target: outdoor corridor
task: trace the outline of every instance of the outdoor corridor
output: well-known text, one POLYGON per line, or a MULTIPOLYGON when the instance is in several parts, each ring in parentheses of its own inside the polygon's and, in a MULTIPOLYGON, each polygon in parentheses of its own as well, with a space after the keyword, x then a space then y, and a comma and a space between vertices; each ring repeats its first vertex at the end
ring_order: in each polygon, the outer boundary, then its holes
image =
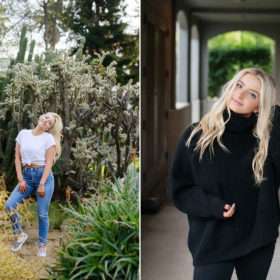
MULTIPOLYGON (((160 196, 161 202, 161 206, 159 212, 155 215, 142 215, 142 221, 141 250, 142 254, 141 259, 141 266, 142 273, 141 280, 192 280, 193 274, 192 258, 187 246, 188 221, 186 215, 178 211, 171 203, 165 195, 166 177, 159 188, 162 191, 155 193, 160 196)), ((267 280, 280 280, 280 242, 278 238, 274 256, 267 280)), ((231 280, 237 280, 235 271, 231 280)))

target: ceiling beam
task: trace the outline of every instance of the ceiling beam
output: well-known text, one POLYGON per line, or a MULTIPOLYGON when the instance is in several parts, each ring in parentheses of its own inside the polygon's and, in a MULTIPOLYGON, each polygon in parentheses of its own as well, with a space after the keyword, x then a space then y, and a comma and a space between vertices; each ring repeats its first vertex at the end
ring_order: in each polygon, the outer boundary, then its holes
POLYGON ((243 8, 244 9, 236 8, 191 8, 190 11, 191 14, 196 13, 219 13, 238 14, 261 14, 276 15, 280 14, 280 9, 261 9, 243 8))

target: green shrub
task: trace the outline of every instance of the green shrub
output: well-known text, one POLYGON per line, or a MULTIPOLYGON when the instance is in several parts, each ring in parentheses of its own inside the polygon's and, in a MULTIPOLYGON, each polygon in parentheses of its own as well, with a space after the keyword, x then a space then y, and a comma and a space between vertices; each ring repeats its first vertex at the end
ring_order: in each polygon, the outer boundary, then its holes
POLYGON ((261 68, 269 73, 273 72, 272 71, 272 57, 270 49, 262 47, 247 48, 243 48, 228 49, 224 49, 220 48, 212 49, 209 53, 209 69, 208 92, 208 96, 213 97, 218 95, 220 91, 222 86, 229 80, 239 71, 244 68, 253 67, 257 67, 261 68))
MULTIPOLYGON (((99 194, 93 196, 89 199, 78 199, 78 208, 71 205, 64 209, 70 216, 70 221, 66 228, 66 237, 62 240, 62 244, 58 251, 57 263, 49 269, 50 276, 55 279, 138 279, 139 261, 139 218, 138 195, 138 177, 127 175, 126 177, 115 181, 113 186, 104 185, 100 190, 99 194)), ((127 173, 135 173, 135 169, 127 173)))
MULTIPOLYGON (((49 211, 49 224, 50 230, 57 229, 61 229, 62 225, 67 221, 68 216, 62 208, 60 203, 56 201, 52 201, 50 204, 49 211)), ((38 225, 37 207, 37 203, 36 201, 32 201, 32 202, 28 204, 21 211, 21 208, 18 209, 18 212, 22 221, 22 224, 23 228, 28 227, 32 225, 38 225)), ((64 205, 66 205, 65 202, 64 205)))

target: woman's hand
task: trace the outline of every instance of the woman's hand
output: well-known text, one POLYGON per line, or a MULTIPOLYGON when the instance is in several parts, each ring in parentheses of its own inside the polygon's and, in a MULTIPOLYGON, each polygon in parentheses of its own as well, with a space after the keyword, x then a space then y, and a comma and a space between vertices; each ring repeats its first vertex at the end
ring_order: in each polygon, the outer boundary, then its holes
POLYGON ((44 197, 46 193, 45 194, 44 188, 44 184, 41 184, 40 182, 38 190, 38 195, 42 197, 44 197))
POLYGON ((17 191, 20 191, 21 193, 25 193, 27 189, 28 186, 27 185, 25 181, 23 180, 19 182, 18 183, 18 187, 17 191))
POLYGON ((224 209, 228 211, 224 211, 223 214, 223 215, 225 218, 229 218, 232 217, 235 211, 235 203, 233 203, 232 206, 231 206, 227 204, 224 206, 224 209))

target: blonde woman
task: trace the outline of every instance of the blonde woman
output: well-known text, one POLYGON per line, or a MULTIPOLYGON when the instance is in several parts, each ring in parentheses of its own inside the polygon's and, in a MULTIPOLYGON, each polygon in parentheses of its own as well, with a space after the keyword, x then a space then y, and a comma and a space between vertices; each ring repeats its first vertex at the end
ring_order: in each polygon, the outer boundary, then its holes
POLYGON ((203 117, 200 122, 190 125, 183 134, 175 151, 169 173, 168 184, 168 193, 177 208, 188 215, 189 227, 188 245, 193 258, 194 272, 194 280, 224 280, 231 279, 234 267, 239 280, 244 279, 265 280, 268 273, 274 252, 275 242, 278 236, 278 229, 280 216, 278 194, 280 167, 280 122, 279 108, 275 105, 276 86, 272 77, 256 67, 240 70, 224 87, 221 96, 213 106, 210 112, 203 117))
POLYGON ((23 231, 18 214, 15 212, 17 205, 21 203, 35 191, 37 195, 37 210, 39 225, 39 245, 38 256, 42 257, 46 257, 46 245, 49 226, 48 212, 50 203, 54 189, 54 177, 51 169, 53 164, 59 157, 61 153, 61 146, 60 146, 62 126, 62 121, 59 115, 50 112, 40 116, 36 127, 30 130, 24 129, 19 132, 16 138, 16 149, 15 161, 18 183, 5 204, 5 208, 10 212, 10 218, 13 224, 14 235, 17 236, 15 243, 11 249, 15 252, 19 250, 28 237, 23 231))

